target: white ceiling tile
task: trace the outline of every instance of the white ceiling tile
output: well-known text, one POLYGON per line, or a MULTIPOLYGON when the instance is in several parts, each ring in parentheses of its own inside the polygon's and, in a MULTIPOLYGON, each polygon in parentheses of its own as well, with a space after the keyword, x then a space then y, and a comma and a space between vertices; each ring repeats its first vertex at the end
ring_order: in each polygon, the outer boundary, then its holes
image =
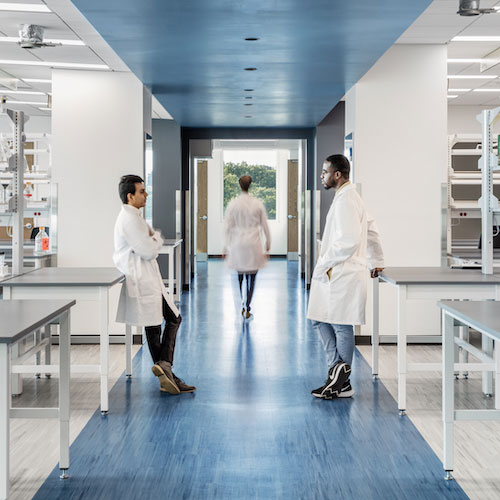
POLYGON ((500 42, 452 42, 448 44, 448 58, 480 58, 485 56, 500 47, 500 42))

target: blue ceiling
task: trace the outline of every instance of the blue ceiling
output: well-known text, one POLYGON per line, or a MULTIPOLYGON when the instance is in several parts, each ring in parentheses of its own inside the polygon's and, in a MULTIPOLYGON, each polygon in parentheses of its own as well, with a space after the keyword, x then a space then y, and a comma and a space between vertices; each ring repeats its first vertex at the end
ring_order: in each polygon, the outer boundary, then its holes
POLYGON ((152 92, 180 125, 192 127, 311 127, 317 125, 345 94, 367 71, 429 4, 429 0, 126 0, 73 0, 73 2, 128 66, 152 92), (259 41, 244 41, 245 37, 259 37, 259 41), (255 67, 257 71, 244 71, 245 67, 255 67))

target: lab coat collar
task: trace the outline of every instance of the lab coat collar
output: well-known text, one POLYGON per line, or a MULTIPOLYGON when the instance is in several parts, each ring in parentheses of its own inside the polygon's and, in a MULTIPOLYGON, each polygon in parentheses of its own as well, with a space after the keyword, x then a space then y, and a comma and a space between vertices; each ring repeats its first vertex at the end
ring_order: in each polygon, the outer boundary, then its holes
POLYGON ((351 190, 356 189, 356 185, 352 183, 348 183, 350 184, 344 184, 340 189, 336 191, 335 196, 336 197, 342 194, 351 190))
POLYGON ((140 215, 140 210, 133 206, 128 204, 123 204, 122 207, 123 210, 131 214, 136 215, 140 215))

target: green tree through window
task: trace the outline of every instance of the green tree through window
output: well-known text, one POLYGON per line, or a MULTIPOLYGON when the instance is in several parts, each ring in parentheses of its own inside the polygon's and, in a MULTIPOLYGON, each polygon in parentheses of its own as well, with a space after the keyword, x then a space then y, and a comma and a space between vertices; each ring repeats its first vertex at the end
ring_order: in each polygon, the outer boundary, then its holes
POLYGON ((268 219, 272 220, 276 220, 276 168, 266 165, 248 165, 244 160, 240 163, 224 162, 224 211, 230 201, 241 193, 241 189, 238 182, 240 177, 244 175, 249 175, 253 178, 249 193, 262 201, 267 211, 268 219))

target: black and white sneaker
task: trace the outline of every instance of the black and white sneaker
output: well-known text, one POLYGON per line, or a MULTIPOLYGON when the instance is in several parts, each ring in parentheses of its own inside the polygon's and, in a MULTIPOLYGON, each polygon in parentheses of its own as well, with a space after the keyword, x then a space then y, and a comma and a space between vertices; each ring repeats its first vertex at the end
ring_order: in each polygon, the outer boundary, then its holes
POLYGON ((312 391, 311 394, 319 398, 323 399, 330 400, 338 398, 350 398, 354 395, 354 391, 349 381, 345 382, 342 388, 339 392, 333 392, 329 390, 325 390, 325 386, 330 382, 328 381, 321 387, 312 391))
POLYGON ((354 391, 349 381, 346 381, 346 382, 339 393, 337 397, 340 398, 349 398, 353 396, 354 395, 354 391))
POLYGON ((323 386, 320 387, 311 391, 311 394, 316 397, 325 399, 324 394, 324 390, 327 385, 331 382, 330 378, 328 378, 323 386))
POLYGON ((338 396, 349 376, 351 372, 351 367, 347 363, 339 362, 329 370, 328 378, 324 385, 320 388, 314 390, 310 393, 316 397, 327 399, 332 399, 338 396))

